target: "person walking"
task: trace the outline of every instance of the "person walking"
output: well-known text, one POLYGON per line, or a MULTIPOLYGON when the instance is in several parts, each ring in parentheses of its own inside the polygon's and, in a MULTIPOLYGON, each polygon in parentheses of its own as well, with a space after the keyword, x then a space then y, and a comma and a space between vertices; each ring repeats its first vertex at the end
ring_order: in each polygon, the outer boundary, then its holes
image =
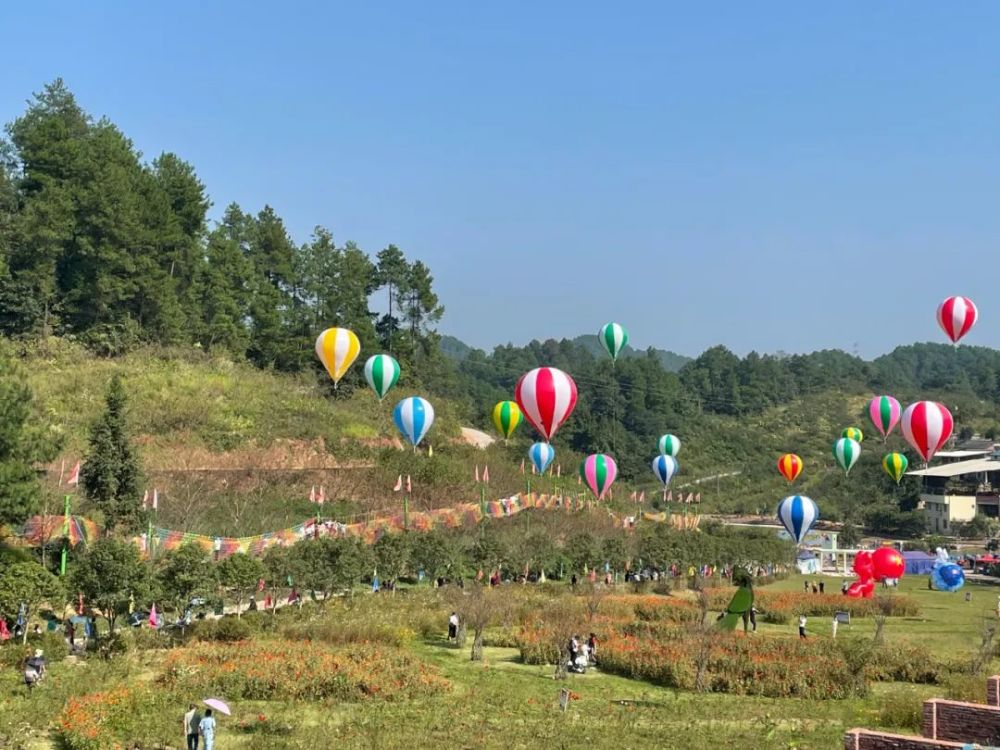
POLYGON ((756 616, 758 610, 755 606, 751 606, 749 616, 749 620, 752 628, 751 632, 756 632, 757 627, 757 623, 756 616))
POLYGON ((200 715, 195 704, 189 704, 189 711, 183 715, 183 730, 186 737, 187 747, 188 750, 198 750, 199 742, 199 725, 202 717, 200 715))
POLYGON ((839 622, 838 618, 835 613, 832 620, 832 639, 836 639, 839 622))
POLYGON ((457 641, 457 632, 459 623, 459 619, 456 612, 452 612, 449 617, 448 626, 448 641, 457 641))
POLYGON ((804 591, 805 593, 809 593, 810 589, 810 585, 808 580, 804 580, 804 591))
POLYGON ((204 750, 213 750, 214 746, 214 737, 216 726, 216 721, 213 715, 213 712, 210 708, 205 710, 205 716, 200 721, 198 725, 200 735, 204 741, 204 750))
POLYGON ((825 591, 825 584, 822 580, 819 583, 819 593, 824 595, 825 591))
POLYGON ((798 627, 799 635, 801 639, 806 639, 806 630, 807 619, 805 615, 800 615, 798 622, 798 627))

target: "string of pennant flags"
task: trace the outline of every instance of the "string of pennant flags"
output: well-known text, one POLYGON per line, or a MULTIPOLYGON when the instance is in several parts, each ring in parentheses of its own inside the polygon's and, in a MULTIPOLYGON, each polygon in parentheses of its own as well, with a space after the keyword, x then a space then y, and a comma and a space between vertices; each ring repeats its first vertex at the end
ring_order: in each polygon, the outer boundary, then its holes
MULTIPOLYGON (((692 530, 699 528, 700 516, 645 512, 632 515, 618 514, 592 500, 573 496, 528 493, 479 503, 463 503, 447 508, 386 515, 351 523, 344 523, 329 519, 313 518, 286 529, 243 537, 221 537, 154 527, 132 540, 144 556, 154 556, 194 542, 220 560, 238 552, 260 556, 273 546, 290 546, 304 539, 325 537, 353 537, 372 544, 387 533, 399 533, 406 530, 420 532, 474 525, 485 519, 510 518, 526 510, 577 512, 603 507, 614 524, 627 529, 635 528, 640 522, 670 523, 677 529, 692 530)), ((101 529, 93 520, 77 516, 45 515, 32 518, 12 533, 26 544, 37 546, 48 543, 55 538, 67 537, 72 545, 89 543, 100 537, 101 529)))

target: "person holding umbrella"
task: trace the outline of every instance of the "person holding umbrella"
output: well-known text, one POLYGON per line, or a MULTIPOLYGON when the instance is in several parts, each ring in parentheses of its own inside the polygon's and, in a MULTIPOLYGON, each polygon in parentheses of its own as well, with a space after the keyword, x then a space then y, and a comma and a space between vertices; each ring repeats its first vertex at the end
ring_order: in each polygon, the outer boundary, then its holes
POLYGON ((198 725, 199 732, 204 742, 204 750, 213 750, 214 746, 214 737, 216 726, 216 721, 213 715, 213 710, 217 710, 221 713, 228 716, 231 715, 230 709, 225 702, 217 698, 203 699, 203 703, 208 707, 205 712, 205 716, 201 720, 198 725))

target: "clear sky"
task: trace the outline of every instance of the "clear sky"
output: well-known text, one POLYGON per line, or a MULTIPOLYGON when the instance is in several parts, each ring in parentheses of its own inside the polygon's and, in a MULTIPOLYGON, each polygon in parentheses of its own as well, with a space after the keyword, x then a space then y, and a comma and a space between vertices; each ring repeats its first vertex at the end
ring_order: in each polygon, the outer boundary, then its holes
POLYGON ((391 242, 430 265, 447 310, 441 329, 480 347, 591 332, 610 319, 624 324, 638 347, 653 345, 693 355, 718 342, 739 352, 841 348, 872 356, 916 340, 945 340, 935 325, 935 306, 948 294, 965 294, 979 303, 981 320, 966 342, 1000 347, 995 297, 1000 271, 1000 4, 988 2, 779 3, 437 2, 33 2, 6 3, 0 73, 0 118, 10 121, 45 82, 62 75, 88 111, 114 120, 149 158, 170 149, 194 164, 215 202, 214 216, 231 200, 252 211, 270 202, 300 242, 319 224, 373 252, 391 242))

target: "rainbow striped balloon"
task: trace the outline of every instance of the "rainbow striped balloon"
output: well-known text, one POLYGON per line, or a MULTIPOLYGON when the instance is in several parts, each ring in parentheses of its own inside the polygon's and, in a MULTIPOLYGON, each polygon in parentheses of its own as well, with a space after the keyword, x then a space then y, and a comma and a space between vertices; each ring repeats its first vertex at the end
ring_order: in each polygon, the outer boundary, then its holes
POLYGON ((607 350, 613 361, 616 361, 618 357, 629 341, 629 336, 626 330, 619 324, 611 322, 603 326, 600 330, 598 335, 603 347, 607 350))
POLYGON ((400 375, 400 367, 397 360, 388 354, 379 354, 371 357, 366 361, 364 371, 366 380, 381 402, 398 380, 400 375))
POLYGON ((493 422, 497 430, 506 440, 511 437, 523 418, 521 411, 516 402, 507 400, 499 402, 495 405, 492 414, 493 422))
POLYGON ((601 500, 614 482, 617 475, 617 464, 611 456, 604 454, 591 454, 580 465, 580 475, 585 483, 597 499, 601 500))
POLYGON ((882 395, 872 399, 869 405, 869 416, 872 423, 885 440, 901 420, 902 408, 900 402, 892 396, 882 395))
POLYGON ((908 459, 904 454, 896 452, 892 452, 885 455, 882 460, 882 465, 885 472, 895 481, 898 486, 908 467, 908 459))
POLYGON ((681 441, 675 436, 671 434, 663 434, 658 440, 658 447, 660 455, 667 455, 676 458, 681 448, 681 441))
POLYGON ((323 331, 318 337, 315 344, 315 350, 318 356, 336 386, 356 359, 360 352, 360 341, 353 331, 343 328, 331 328, 323 331))
POLYGON ((862 432, 859 428, 853 427, 848 427, 843 430, 842 437, 853 440, 859 443, 863 442, 864 437, 862 432))

